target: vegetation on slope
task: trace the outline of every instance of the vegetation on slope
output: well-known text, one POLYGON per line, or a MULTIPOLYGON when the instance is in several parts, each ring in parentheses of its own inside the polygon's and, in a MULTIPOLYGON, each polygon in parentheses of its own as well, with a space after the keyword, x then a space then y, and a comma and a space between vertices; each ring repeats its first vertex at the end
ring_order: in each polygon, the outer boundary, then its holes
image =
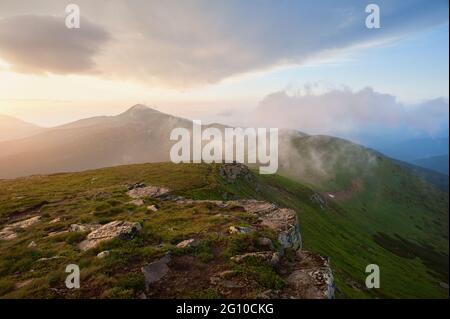
MULTIPOLYGON (((404 171, 387 163, 379 169, 399 188, 396 193, 384 183, 380 186, 375 179, 354 197, 331 200, 321 188, 321 197, 327 201, 325 206, 317 201, 316 192, 311 188, 280 176, 264 176, 255 174, 256 178, 251 181, 241 179, 231 184, 220 177, 218 165, 165 163, 114 167, 77 173, 40 176, 0 181, 0 225, 38 211, 45 222, 39 223, 20 233, 17 239, 0 242, 0 296, 5 297, 80 297, 136 297, 143 288, 142 275, 139 270, 142 265, 160 257, 169 250, 176 251, 175 243, 200 233, 207 243, 193 252, 201 262, 207 265, 232 253, 251 250, 253 241, 242 237, 226 242, 214 235, 216 230, 225 229, 234 221, 219 222, 215 215, 228 213, 226 209, 197 204, 187 205, 181 209, 168 202, 146 199, 146 205, 157 204, 161 207, 159 211, 149 215, 144 208, 128 204, 125 185, 142 181, 148 184, 169 187, 178 195, 196 199, 215 199, 254 198, 277 203, 281 206, 294 208, 299 214, 301 231, 305 248, 330 256, 339 297, 393 297, 447 297, 449 292, 438 284, 443 281, 442 265, 444 256, 448 259, 448 197, 404 171), (125 218, 130 221, 139 221, 143 226, 141 233, 131 241, 112 240, 91 251, 80 252, 75 245, 84 239, 86 234, 68 233, 46 238, 48 233, 66 229, 73 223, 107 222, 125 218), (80 264, 82 281, 88 285, 78 290, 67 292, 64 287, 65 267, 69 262, 80 264), (381 289, 365 289, 365 266, 371 263, 377 263, 381 269, 381 289), (103 259, 94 258, 97 253, 107 249, 112 251, 111 257, 103 259), (408 254, 403 256, 394 248, 398 246, 396 240, 404 240, 401 251, 407 250, 408 254), (30 241, 36 241, 36 248, 29 249, 30 241), (58 217, 62 220, 54 224, 47 223, 58 217), (417 253, 418 248, 426 253, 417 253)), ((270 269, 260 269, 251 263, 237 270, 249 277, 258 278, 257 287, 246 296, 254 296, 258 291, 283 284, 270 269)), ((179 297, 218 297, 217 291, 204 291, 200 288, 189 291, 179 290, 179 297)), ((244 225, 251 221, 242 216, 244 225)))

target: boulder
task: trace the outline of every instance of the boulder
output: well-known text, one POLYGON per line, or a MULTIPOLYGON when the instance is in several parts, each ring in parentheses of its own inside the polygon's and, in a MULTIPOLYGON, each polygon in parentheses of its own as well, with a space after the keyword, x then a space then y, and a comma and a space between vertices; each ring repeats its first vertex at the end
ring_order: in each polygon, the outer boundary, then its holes
POLYGON ((297 215, 293 210, 285 208, 280 208, 282 209, 277 209, 261 216, 260 215, 261 225, 262 225, 274 230, 278 233, 278 240, 283 248, 301 249, 302 244, 297 215))
POLYGON ((140 199, 148 197, 156 198, 160 197, 169 193, 171 191, 167 188, 154 186, 147 186, 145 187, 135 188, 128 191, 127 195, 135 199, 140 199))
POLYGON ((290 298, 323 299, 330 299, 334 297, 334 281, 332 271, 330 267, 328 259, 318 254, 306 251, 297 251, 296 256, 296 265, 286 279, 286 285, 283 292, 285 296, 290 298))
POLYGON ((275 248, 273 244, 271 239, 264 237, 260 238, 258 240, 259 245, 261 246, 269 249, 272 250, 275 248))
POLYGON ((79 244, 79 248, 84 251, 95 247, 102 242, 105 241, 117 238, 124 239, 130 239, 136 235, 141 229, 141 225, 137 222, 117 221, 113 221, 98 228, 94 230, 87 235, 87 239, 79 244))
POLYGON ((169 269, 168 263, 171 261, 171 256, 168 252, 164 257, 145 266, 141 268, 145 278, 145 284, 147 292, 151 286, 150 285, 158 281, 164 277, 168 273, 169 269))
POLYGON ((236 179, 240 177, 245 179, 245 180, 249 181, 253 180, 253 175, 247 166, 243 164, 239 163, 226 163, 221 165, 220 170, 220 175, 228 181, 233 183, 236 179))

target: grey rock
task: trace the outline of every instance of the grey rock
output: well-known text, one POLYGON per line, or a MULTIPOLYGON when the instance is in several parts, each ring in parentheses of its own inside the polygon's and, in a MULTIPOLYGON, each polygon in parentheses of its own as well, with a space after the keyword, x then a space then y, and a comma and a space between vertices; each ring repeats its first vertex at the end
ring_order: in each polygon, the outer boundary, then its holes
POLYGON ((160 259, 149 264, 141 268, 141 270, 143 273, 145 278, 145 282, 146 290, 149 290, 149 287, 154 283, 158 281, 164 277, 168 272, 170 270, 168 264, 171 260, 171 258, 170 254, 166 254, 165 256, 160 259))
POLYGON ((137 222, 117 221, 113 221, 98 228, 89 233, 86 240, 85 240, 79 244, 79 248, 84 251, 95 247, 99 244, 104 241, 109 240, 116 238, 126 239, 130 239, 136 235, 141 229, 141 225, 137 222))

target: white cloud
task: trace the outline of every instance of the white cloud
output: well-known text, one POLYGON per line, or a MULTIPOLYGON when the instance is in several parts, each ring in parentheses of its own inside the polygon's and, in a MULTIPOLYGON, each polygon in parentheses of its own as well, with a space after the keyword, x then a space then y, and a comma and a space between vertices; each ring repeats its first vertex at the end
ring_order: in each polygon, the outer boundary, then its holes
POLYGON ((406 105, 397 101, 395 96, 379 93, 370 88, 366 88, 356 92, 346 89, 334 89, 324 93, 314 94, 309 86, 299 94, 288 95, 285 91, 276 92, 265 97, 260 103, 254 114, 254 122, 261 126, 266 126, 297 129, 314 134, 326 134, 342 136, 351 136, 363 132, 367 133, 374 129, 378 130, 378 135, 382 136, 389 131, 403 129, 412 132, 421 132, 432 134, 448 129, 449 105, 446 99, 433 99, 414 105, 406 105))
MULTIPOLYGON (((95 59, 97 69, 105 75, 122 79, 131 78, 164 85, 184 87, 216 82, 234 75, 290 64, 300 64, 323 53, 378 42, 443 23, 448 20, 448 0, 427 1, 423 0, 393 1, 381 0, 377 1, 381 9, 382 29, 370 30, 365 27, 365 5, 371 1, 347 1, 321 0, 320 5, 312 1, 239 1, 235 0, 219 1, 122 1, 94 1, 78 0, 82 17, 104 26, 113 36, 114 40, 103 46, 104 52, 95 59)), ((91 54, 97 52, 98 47, 94 44, 71 47, 72 41, 55 47, 49 45, 48 50, 54 49, 65 54, 69 51, 82 55, 86 53, 89 58, 78 60, 69 54, 79 66, 68 70, 64 66, 52 65, 44 58, 31 61, 34 67, 55 72, 82 72, 91 67, 91 54), (92 47, 94 52, 86 52, 92 47)), ((7 17, 31 11, 37 14, 61 14, 64 8, 60 1, 45 0, 34 3, 4 0, 0 6, 0 16, 7 17)), ((6 54, 0 56, 13 66, 30 65, 29 55, 13 55, 18 49, 0 37, 0 47, 6 54)), ((46 50, 44 37, 40 50, 46 50)), ((17 31, 9 30, 12 34, 21 32, 19 27, 17 31)), ((32 44, 24 43, 24 48, 32 44)))

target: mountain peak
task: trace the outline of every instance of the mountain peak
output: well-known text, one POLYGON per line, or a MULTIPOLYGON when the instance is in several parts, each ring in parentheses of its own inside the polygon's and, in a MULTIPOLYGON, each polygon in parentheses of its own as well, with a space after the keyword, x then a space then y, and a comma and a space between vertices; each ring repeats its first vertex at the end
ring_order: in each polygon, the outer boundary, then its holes
POLYGON ((141 112, 150 113, 158 113, 160 112, 156 110, 145 105, 141 104, 137 104, 133 106, 129 108, 129 109, 122 113, 122 115, 132 115, 130 116, 139 115, 143 113, 141 112))
POLYGON ((152 109, 142 104, 137 104, 128 109, 128 111, 132 111, 143 110, 152 109))

